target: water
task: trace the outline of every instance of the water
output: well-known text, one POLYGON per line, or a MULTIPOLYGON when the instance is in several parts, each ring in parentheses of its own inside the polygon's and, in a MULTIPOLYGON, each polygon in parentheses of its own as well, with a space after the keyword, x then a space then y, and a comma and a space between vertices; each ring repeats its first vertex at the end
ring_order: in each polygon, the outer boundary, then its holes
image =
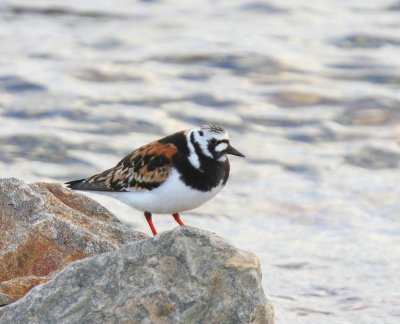
MULTIPOLYGON (((400 319, 400 188, 399 184, 400 146, 400 54, 400 3, 380 0, 360 1, 211 1, 82 1, 78 3, 59 1, 3 1, 0 6, 0 177, 16 176, 29 181, 64 181, 94 174, 113 165, 133 148, 178 130, 209 122, 217 123, 229 129, 233 145, 247 155, 246 159, 231 157, 232 175, 225 190, 211 202, 181 217, 186 223, 211 230, 229 239, 237 246, 255 252, 262 260, 264 288, 275 304, 277 323, 398 323, 400 319)), ((143 216, 123 205, 103 198, 102 203, 137 229, 149 232, 143 216)), ((155 222, 160 231, 175 227, 172 217, 156 216, 155 222)))

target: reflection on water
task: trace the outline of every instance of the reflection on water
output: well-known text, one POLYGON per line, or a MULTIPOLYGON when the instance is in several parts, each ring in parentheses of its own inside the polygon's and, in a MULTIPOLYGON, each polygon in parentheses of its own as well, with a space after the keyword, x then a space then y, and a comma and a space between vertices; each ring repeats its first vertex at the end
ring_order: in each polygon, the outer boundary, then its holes
MULTIPOLYGON (((275 303, 278 323, 398 323, 400 319, 400 202, 399 170, 400 152, 400 68, 399 3, 387 1, 294 1, 138 1, 85 1, 80 4, 46 0, 39 3, 6 1, 1 3, 0 94, 0 177, 15 176, 30 181, 63 181, 90 175, 111 166, 135 147, 175 131, 206 123, 216 123, 228 128, 235 147, 244 152, 248 159, 232 159, 232 176, 223 192, 211 202, 183 216, 187 223, 217 232, 244 249, 253 250, 262 260, 265 288, 275 303)), ((102 203, 140 230, 148 231, 142 214, 104 197, 102 203)), ((161 231, 175 226, 170 217, 158 216, 155 220, 161 231)))

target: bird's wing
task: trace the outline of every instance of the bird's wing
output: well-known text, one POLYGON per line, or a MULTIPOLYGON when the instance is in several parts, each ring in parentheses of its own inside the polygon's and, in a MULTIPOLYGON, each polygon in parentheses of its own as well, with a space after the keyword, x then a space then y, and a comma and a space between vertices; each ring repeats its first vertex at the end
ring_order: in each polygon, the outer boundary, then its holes
POLYGON ((176 146, 170 143, 161 143, 157 141, 144 146, 137 149, 120 161, 116 166, 101 173, 88 178, 66 182, 69 188, 76 190, 103 191, 113 191, 117 192, 130 191, 138 191, 151 190, 161 185, 169 176, 173 168, 172 161, 173 156, 178 153, 176 146))

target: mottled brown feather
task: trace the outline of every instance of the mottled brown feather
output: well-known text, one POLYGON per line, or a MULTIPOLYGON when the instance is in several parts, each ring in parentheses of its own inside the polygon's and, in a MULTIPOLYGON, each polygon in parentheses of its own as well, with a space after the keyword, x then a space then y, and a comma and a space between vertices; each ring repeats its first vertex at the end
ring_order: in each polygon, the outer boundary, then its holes
POLYGON ((151 190, 162 184, 168 177, 172 170, 172 158, 177 152, 176 146, 172 144, 163 144, 156 141, 135 150, 119 162, 116 166, 101 173, 88 178, 68 183, 70 188, 80 190, 107 191, 136 191, 151 190))

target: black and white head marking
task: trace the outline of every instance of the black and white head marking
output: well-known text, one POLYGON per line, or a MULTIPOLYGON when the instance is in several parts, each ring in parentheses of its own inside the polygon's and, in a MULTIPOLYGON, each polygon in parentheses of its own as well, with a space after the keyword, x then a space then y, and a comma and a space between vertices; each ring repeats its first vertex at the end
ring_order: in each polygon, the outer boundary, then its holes
POLYGON ((187 134, 187 139, 190 152, 189 160, 194 167, 199 168, 201 164, 200 161, 201 158, 207 158, 218 161, 223 162, 226 158, 226 152, 229 146, 229 136, 227 132, 219 126, 211 125, 206 125, 190 130, 187 134))

